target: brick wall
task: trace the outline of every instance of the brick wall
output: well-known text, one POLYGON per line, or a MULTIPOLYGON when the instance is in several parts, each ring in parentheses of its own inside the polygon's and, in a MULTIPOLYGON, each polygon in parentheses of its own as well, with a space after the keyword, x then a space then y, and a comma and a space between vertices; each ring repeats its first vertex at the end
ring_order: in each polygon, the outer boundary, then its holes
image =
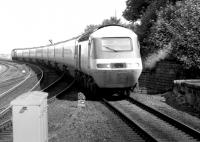
POLYGON ((139 92, 142 93, 154 94, 166 92, 167 91, 173 87, 173 82, 176 78, 177 80, 177 75, 179 71, 180 67, 180 65, 173 61, 169 60, 162 60, 158 62, 157 62, 156 66, 152 69, 144 69, 139 79, 139 92))

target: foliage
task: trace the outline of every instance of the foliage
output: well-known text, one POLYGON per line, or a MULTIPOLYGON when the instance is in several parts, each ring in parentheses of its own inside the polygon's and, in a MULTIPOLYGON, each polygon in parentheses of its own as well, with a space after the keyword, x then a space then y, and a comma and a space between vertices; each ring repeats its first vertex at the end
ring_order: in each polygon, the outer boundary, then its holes
POLYGON ((166 5, 166 0, 155 0, 151 2, 151 3, 146 9, 144 13, 141 18, 141 24, 142 22, 141 26, 138 27, 136 31, 136 32, 140 37, 141 38, 148 36, 149 30, 154 23, 155 20, 156 22, 157 17, 156 12, 160 10, 160 9, 166 5))
POLYGON ((85 29, 84 28, 84 33, 91 32, 93 32, 97 27, 98 29, 99 25, 95 25, 91 24, 92 25, 87 25, 85 29))
POLYGON ((135 32, 139 35, 141 46, 141 52, 143 57, 146 57, 152 53, 164 53, 161 51, 165 51, 165 56, 169 52, 171 52, 172 56, 183 63, 185 68, 189 68, 195 70, 200 67, 200 32, 200 0, 127 0, 126 3, 127 7, 123 13, 124 18, 133 23, 139 19, 142 24, 138 25, 131 26, 135 32))
POLYGON ((103 20, 103 22, 101 24, 97 25, 92 24, 87 26, 86 27, 84 31, 84 33, 90 33, 94 31, 96 29, 101 26, 110 25, 120 25, 127 26, 123 24, 122 24, 121 20, 115 17, 111 17, 108 19, 103 20))
POLYGON ((118 25, 122 24, 120 19, 118 19, 115 17, 110 17, 110 19, 107 19, 103 20, 102 24, 100 25, 110 25, 114 24, 118 25))
POLYGON ((150 5, 153 0, 127 0, 126 2, 126 6, 127 6, 123 13, 123 17, 127 20, 132 22, 136 21, 136 20, 141 18, 141 17, 145 11, 146 8, 150 5))
POLYGON ((156 23, 155 24, 151 29, 149 38, 147 38, 143 41, 146 43, 145 47, 147 48, 151 48, 151 51, 154 50, 162 49, 167 47, 170 45, 172 49, 172 55, 177 59, 183 63, 185 68, 200 68, 200 13, 200 1, 198 0, 186 0, 181 2, 177 2, 175 5, 171 4, 168 3, 168 6, 160 11, 158 14, 158 18, 156 23), (149 47, 146 46, 149 45, 149 47))
MULTIPOLYGON (((155 8, 157 8, 153 11, 158 10, 159 7, 160 9, 160 6, 165 6, 162 4, 164 4, 168 1, 166 0, 127 0, 126 3, 126 8, 123 13, 123 17, 127 20, 131 22, 135 22, 135 21, 144 17, 144 15, 145 15, 151 11, 148 10, 155 8)), ((167 0, 173 3, 175 3, 177 1, 181 1, 179 0, 167 0)))
POLYGON ((123 17, 127 20, 131 22, 134 22, 140 19, 142 24, 140 25, 142 26, 134 26, 134 29, 133 29, 139 36, 142 41, 144 37, 145 38, 148 37, 150 31, 149 31, 151 27, 154 23, 155 20, 156 22, 157 16, 157 11, 158 11, 164 7, 166 6, 167 1, 174 3, 179 0, 127 0, 126 3, 127 6, 123 13, 123 17))

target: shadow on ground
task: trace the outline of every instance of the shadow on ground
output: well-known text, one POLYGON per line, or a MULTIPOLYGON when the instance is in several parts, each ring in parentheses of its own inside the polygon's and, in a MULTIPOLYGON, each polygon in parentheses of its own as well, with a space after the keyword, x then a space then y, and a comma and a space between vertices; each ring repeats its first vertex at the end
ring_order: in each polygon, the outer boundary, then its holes
POLYGON ((126 98, 123 96, 118 94, 114 94, 105 90, 100 90, 99 89, 98 94, 94 95, 88 95, 86 91, 87 90, 83 90, 77 87, 76 83, 75 85, 68 90, 57 97, 57 99, 61 100, 76 101, 80 100, 80 95, 78 95, 79 93, 83 94, 85 100, 90 101, 101 101, 102 98, 104 98, 108 100, 109 101, 118 101, 123 100, 126 98))

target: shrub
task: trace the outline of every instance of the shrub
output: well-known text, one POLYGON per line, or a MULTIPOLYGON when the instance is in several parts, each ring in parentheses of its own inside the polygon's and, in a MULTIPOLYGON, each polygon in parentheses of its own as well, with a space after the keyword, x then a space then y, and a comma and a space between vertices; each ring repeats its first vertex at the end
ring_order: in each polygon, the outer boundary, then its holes
POLYGON ((143 50, 147 50, 144 52, 154 52, 161 49, 168 48, 170 44, 172 50, 171 55, 177 59, 177 60, 182 62, 185 68, 189 69, 190 68, 196 68, 200 69, 200 14, 200 1, 198 0, 186 0, 184 1, 176 2, 176 5, 168 4, 167 7, 158 12, 158 17, 156 22, 149 32, 151 32, 149 37, 144 40, 144 43, 143 50))

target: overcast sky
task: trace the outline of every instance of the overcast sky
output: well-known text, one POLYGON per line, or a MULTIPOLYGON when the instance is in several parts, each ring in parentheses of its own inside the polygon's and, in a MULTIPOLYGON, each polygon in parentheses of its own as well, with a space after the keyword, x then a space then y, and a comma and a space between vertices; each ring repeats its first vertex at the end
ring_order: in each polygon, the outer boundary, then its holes
POLYGON ((125 0, 1 0, 0 3, 0 53, 10 53, 13 48, 22 48, 31 47, 49 44, 49 39, 51 39, 55 42, 65 40, 78 35, 83 32, 86 26, 90 24, 100 24, 103 20, 115 15, 115 11, 118 18, 124 19, 122 17, 122 12, 126 7, 125 0))

